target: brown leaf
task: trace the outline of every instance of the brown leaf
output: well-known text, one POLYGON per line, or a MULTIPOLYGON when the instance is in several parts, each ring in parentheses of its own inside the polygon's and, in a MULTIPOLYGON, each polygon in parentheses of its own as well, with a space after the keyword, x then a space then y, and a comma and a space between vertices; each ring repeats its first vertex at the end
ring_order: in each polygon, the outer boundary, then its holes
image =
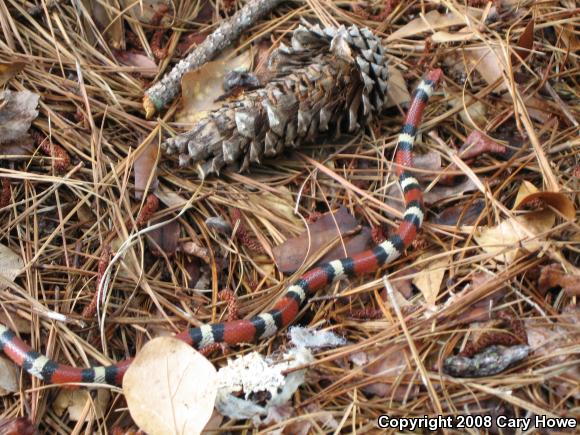
POLYGON ((141 199, 149 183, 149 192, 155 192, 158 186, 157 169, 157 161, 159 150, 158 146, 153 141, 144 146, 146 147, 134 161, 134 174, 135 190, 134 195, 136 199, 141 199))
POLYGON ((132 66, 136 68, 135 72, 139 73, 142 76, 148 78, 152 78, 156 76, 158 72, 158 67, 155 61, 147 56, 143 53, 132 51, 121 51, 116 53, 116 59, 120 62, 128 66, 132 66))
POLYGON ((215 367, 196 350, 182 341, 171 337, 159 337, 147 342, 138 353, 123 378, 123 390, 131 416, 140 428, 151 435, 174 433, 200 434, 212 416, 217 393, 217 379, 215 367))
POLYGON ((201 259, 208 264, 210 263, 210 254, 207 248, 205 248, 195 241, 188 241, 180 244, 179 250, 189 255, 195 256, 201 259))
POLYGON ((539 191, 529 182, 524 180, 517 196, 513 209, 515 210, 524 208, 528 204, 540 202, 548 205, 559 211, 565 217, 570 220, 574 220, 576 216, 576 212, 574 204, 565 194, 559 192, 539 191))
POLYGON ((0 154, 4 156, 11 156, 11 160, 16 160, 16 156, 22 159, 27 158, 34 152, 34 142, 31 136, 26 132, 20 139, 5 142, 0 144, 0 154))
POLYGON ((478 219, 485 207, 485 202, 478 200, 472 203, 455 205, 446 208, 439 214, 430 220, 431 224, 454 226, 473 225, 478 219))
POLYGON ((32 121, 38 116, 38 112, 37 108, 39 97, 37 94, 27 91, 15 92, 8 90, 0 92, 0 145, 10 141, 16 141, 26 137, 32 121))
POLYGON ((173 256, 177 250, 179 237, 181 230, 181 226, 177 220, 173 220, 159 228, 153 229, 147 233, 148 241, 151 245, 151 250, 154 255, 159 255, 159 249, 168 256, 173 256))
MULTIPOLYGON (((0 323, 9 326, 13 330, 22 334, 31 334, 32 322, 29 320, 12 311, 9 307, 3 307, 0 311, 0 323)), ((0 283, 0 289, 2 286, 0 283)))
POLYGON ((446 199, 459 196, 475 190, 477 190, 477 186, 470 178, 466 178, 465 180, 458 184, 454 186, 436 186, 430 190, 424 193, 424 201, 429 204, 435 204, 446 199))
POLYGON ((548 289, 560 286, 570 297, 580 295, 580 275, 567 274, 559 264, 554 263, 542 267, 539 279, 538 280, 538 289, 542 294, 546 293, 548 289))
POLYGON ((512 65, 515 65, 519 63, 521 58, 524 62, 530 54, 530 50, 533 50, 533 45, 534 27, 535 21, 533 17, 528 23, 526 27, 517 42, 515 50, 515 54, 512 54, 511 59, 512 65))
POLYGON ((0 87, 2 86, 24 69, 27 63, 21 62, 12 62, 8 63, 0 62, 0 87))
POLYGON ((30 421, 30 420, 24 417, 14 418, 0 419, 0 435, 33 435, 37 433, 37 432, 34 426, 30 421))
MULTIPOLYGON (((349 213, 345 207, 342 207, 334 213, 326 213, 314 223, 308 225, 309 231, 305 231, 297 237, 286 240, 283 244, 276 246, 272 250, 276 264, 282 273, 293 273, 302 265, 307 258, 311 258, 323 248, 336 241, 340 237, 355 230, 358 226, 356 219, 349 213)), ((371 243, 371 233, 368 229, 353 237, 344 238, 348 257, 369 248, 371 243)), ((319 261, 328 261, 346 257, 342 244, 340 242, 319 261)))
MULTIPOLYGON (((441 169, 441 154, 433 151, 431 151, 424 154, 418 154, 413 157, 413 165, 415 169, 421 169, 421 170, 437 172, 441 169)), ((420 179, 428 178, 429 174, 419 173, 416 176, 420 179)))
MULTIPOLYGON (((506 294, 508 290, 508 286, 504 285, 499 288, 487 296, 470 305, 468 309, 463 311, 452 319, 459 324, 463 324, 482 321, 488 321, 492 312, 489 307, 495 307, 506 294)), ((494 276, 485 272, 479 272, 472 275, 470 286, 461 292, 451 296, 451 303, 459 306, 463 303, 461 299, 473 292, 477 292, 483 287, 487 285, 489 281, 494 279, 494 276)))
POLYGON ((121 50, 124 46, 124 33, 123 20, 119 13, 115 13, 112 8, 119 11, 118 6, 116 1, 110 0, 93 1, 89 0, 82 0, 85 10, 91 17, 83 17, 86 23, 85 28, 90 39, 92 39, 91 43, 94 43, 97 39, 94 33, 94 27, 89 24, 92 21, 96 26, 98 31, 102 33, 103 40, 110 45, 113 49, 121 50), (104 4, 103 3, 107 4, 107 8, 104 4))
POLYGON ((390 345, 386 347, 369 352, 367 358, 373 362, 364 368, 364 372, 368 375, 373 376, 373 382, 363 387, 363 391, 368 394, 373 394, 380 397, 391 397, 396 401, 401 401, 405 399, 411 400, 419 394, 419 389, 418 385, 398 384, 403 373, 409 370, 408 361, 413 360, 407 347, 390 345))
POLYGON ((495 260, 500 262, 509 263, 527 252, 533 252, 542 248, 543 242, 541 238, 536 237, 531 240, 531 236, 537 236, 552 228, 555 222, 555 216, 553 212, 549 211, 538 211, 522 216, 518 216, 504 220, 497 225, 492 227, 484 227, 479 234, 474 235, 475 240, 485 252, 492 254, 495 260), (520 244, 525 241, 524 245, 521 249, 520 244))

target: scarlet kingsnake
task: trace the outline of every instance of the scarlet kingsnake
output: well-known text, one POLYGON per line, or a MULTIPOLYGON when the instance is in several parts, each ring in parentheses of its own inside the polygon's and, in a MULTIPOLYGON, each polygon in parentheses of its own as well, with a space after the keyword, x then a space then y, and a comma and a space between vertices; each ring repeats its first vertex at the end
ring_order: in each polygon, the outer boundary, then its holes
MULTIPOLYGON (((412 150, 416 134, 427 102, 442 75, 441 69, 430 71, 416 90, 399 137, 395 158, 397 175, 404 194, 406 206, 402 221, 396 233, 387 240, 372 249, 350 257, 325 263, 309 271, 288 287, 284 295, 276 304, 273 309, 250 319, 211 324, 190 329, 178 334, 177 338, 197 348, 202 348, 211 344, 221 342, 233 344, 267 338, 292 322, 310 295, 334 281, 349 276, 354 276, 372 272, 398 258, 414 239, 423 221, 424 213, 422 194, 419 183, 407 169, 413 167, 412 150)), ((87 383, 120 385, 124 374, 131 363, 131 358, 109 366, 100 366, 83 369, 57 363, 33 350, 5 325, 0 324, 0 350, 15 363, 31 374, 49 383, 87 383)))

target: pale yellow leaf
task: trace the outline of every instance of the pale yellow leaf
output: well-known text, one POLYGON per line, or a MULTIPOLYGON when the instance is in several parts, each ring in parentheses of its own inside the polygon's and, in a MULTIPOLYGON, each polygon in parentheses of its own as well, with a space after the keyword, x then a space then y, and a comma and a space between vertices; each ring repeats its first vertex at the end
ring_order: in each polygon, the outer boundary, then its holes
POLYGON ((438 254, 434 252, 430 252, 420 256, 419 261, 421 265, 421 270, 413 280, 413 284, 420 290, 424 297, 428 306, 435 307, 437 298, 440 290, 443 278, 449 264, 449 257, 445 256, 425 264, 425 260, 438 254))
MULTIPOLYGON (((480 74, 484 81, 491 85, 503 77, 503 72, 504 58, 500 48, 490 48, 485 46, 482 47, 471 49, 465 51, 465 57, 472 68, 480 74)), ((505 83, 500 83, 496 89, 497 90, 505 89, 505 83)))
POLYGON ((385 108, 406 104, 411 101, 411 96, 408 90, 407 85, 400 70, 389 64, 388 69, 388 76, 389 78, 387 91, 388 99, 385 108))
POLYGON ((454 26, 467 24, 468 18, 475 19, 481 17, 482 11, 478 9, 470 8, 459 8, 459 14, 452 12, 446 14, 442 14, 435 10, 430 11, 423 16, 418 17, 408 23, 387 37, 387 42, 406 38, 410 36, 418 35, 424 32, 447 28, 454 26))
POLYGON ((519 216, 505 220, 496 226, 483 228, 480 233, 474 236, 475 240, 485 252, 494 255, 495 260, 503 262, 511 262, 527 252, 533 252, 541 249, 543 242, 543 238, 534 238, 533 240, 528 236, 528 232, 535 236, 545 232, 552 228, 555 222, 555 214, 551 211, 537 211, 523 216, 519 216), (519 248, 522 241, 525 249, 519 248))
POLYGON ((237 70, 248 70, 251 65, 252 60, 251 51, 247 50, 236 57, 232 58, 226 55, 212 62, 206 63, 199 69, 186 73, 182 80, 183 107, 176 115, 176 120, 181 123, 192 123, 198 120, 204 116, 210 111, 220 107, 223 103, 215 101, 224 94, 223 85, 224 76, 230 71, 237 70))
POLYGON ((217 393, 216 371, 212 364, 198 352, 182 341, 171 337, 159 337, 148 342, 137 354, 123 379, 123 390, 131 416, 137 425, 144 431, 151 435, 164 434, 200 434, 212 415, 217 393))
MULTIPOLYGON (((5 246, 0 244, 0 275, 8 281, 13 282, 15 279, 21 272, 24 266, 24 263, 22 259, 19 255, 15 253, 9 248, 5 246)), ((2 286, 0 283, 0 289, 2 286)))
POLYGON ((431 40, 435 43, 441 43, 460 42, 467 41, 478 38, 477 33, 470 31, 467 27, 462 29, 457 32, 438 31, 431 35, 431 40))
POLYGON ((5 358, 0 357, 0 397, 19 391, 18 375, 18 371, 16 366, 12 362, 5 358))
POLYGON ((520 204, 530 195, 538 192, 539 191, 533 184, 526 180, 524 180, 520 185, 516 198, 513 209, 517 209, 520 204))
POLYGON ((95 396, 85 389, 61 389, 57 397, 52 403, 52 408, 57 415, 62 416, 66 410, 71 421, 78 421, 82 418, 96 418, 103 419, 110 399, 110 392, 106 389, 98 389, 95 396), (86 409, 88 406, 88 414, 86 409))

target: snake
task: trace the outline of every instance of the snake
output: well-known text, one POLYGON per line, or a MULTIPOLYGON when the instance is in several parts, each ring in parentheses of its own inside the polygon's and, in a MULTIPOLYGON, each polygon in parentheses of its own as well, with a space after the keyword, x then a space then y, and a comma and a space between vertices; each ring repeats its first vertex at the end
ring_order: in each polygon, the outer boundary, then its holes
MULTIPOLYGON (((311 269, 290 284, 273 308, 252 318, 207 324, 185 330, 174 337, 197 349, 201 349, 215 343, 235 344, 253 342, 271 337, 295 320, 301 309, 315 292, 338 280, 348 277, 356 277, 373 272, 401 257, 414 240, 422 225, 425 212, 421 187, 411 171, 413 167, 413 147, 426 105, 442 76, 441 69, 433 69, 426 74, 414 91, 402 128, 398 137, 394 160, 396 174, 404 196, 405 209, 397 230, 386 240, 373 248, 348 257, 324 263, 311 269)), ((25 371, 48 384, 62 384, 69 383, 121 385, 124 375, 133 360, 129 358, 111 365, 80 368, 59 363, 34 350, 6 325, 0 322, 0 351, 25 371)))

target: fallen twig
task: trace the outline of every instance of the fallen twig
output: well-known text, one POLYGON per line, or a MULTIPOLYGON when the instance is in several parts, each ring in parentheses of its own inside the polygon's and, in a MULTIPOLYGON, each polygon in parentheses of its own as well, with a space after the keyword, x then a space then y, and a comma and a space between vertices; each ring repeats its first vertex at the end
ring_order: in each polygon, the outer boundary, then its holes
POLYGON ((228 20, 225 21, 211 34, 191 53, 179 63, 156 84, 146 91, 143 101, 146 117, 150 118, 153 114, 169 104, 178 94, 180 90, 181 79, 185 73, 198 68, 215 57, 238 38, 242 32, 250 27, 261 17, 270 11, 279 4, 281 0, 252 0, 228 20))

